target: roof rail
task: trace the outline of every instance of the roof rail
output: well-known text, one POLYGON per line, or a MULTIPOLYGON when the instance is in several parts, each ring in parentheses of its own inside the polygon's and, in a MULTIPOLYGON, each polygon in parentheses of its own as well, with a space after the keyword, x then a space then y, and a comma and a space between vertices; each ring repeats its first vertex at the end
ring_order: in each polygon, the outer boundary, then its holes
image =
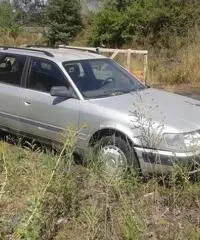
POLYGON ((83 47, 77 47, 64 45, 60 45, 57 47, 61 48, 68 49, 78 50, 85 51, 93 53, 99 54, 99 49, 97 48, 83 47))
POLYGON ((58 45, 50 46, 43 45, 37 44, 34 45, 34 44, 29 45, 31 44, 27 45, 26 44, 26 48, 44 48, 49 49, 47 48, 52 49, 57 49, 60 47, 58 45))
POLYGON ((14 49, 21 50, 25 50, 35 52, 37 52, 44 53, 46 56, 53 57, 55 56, 51 53, 45 50, 35 49, 27 47, 27 48, 14 47, 4 46, 0 46, 0 48, 2 48, 4 50, 14 49))

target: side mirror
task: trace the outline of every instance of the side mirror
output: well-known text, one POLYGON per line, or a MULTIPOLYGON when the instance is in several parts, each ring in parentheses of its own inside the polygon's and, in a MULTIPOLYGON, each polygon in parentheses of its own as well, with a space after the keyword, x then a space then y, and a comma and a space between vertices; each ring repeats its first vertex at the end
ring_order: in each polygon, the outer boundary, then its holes
POLYGON ((61 97, 68 98, 68 99, 71 98, 75 98, 74 94, 71 89, 66 88, 68 87, 62 86, 55 86, 51 88, 50 93, 51 96, 61 97))

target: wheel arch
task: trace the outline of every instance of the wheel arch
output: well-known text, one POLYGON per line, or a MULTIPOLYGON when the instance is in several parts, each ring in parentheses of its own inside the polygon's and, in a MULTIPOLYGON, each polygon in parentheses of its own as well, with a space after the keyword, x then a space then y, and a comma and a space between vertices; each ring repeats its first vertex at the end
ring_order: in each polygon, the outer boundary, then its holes
POLYGON ((92 135, 89 141, 89 146, 91 147, 96 146, 94 145, 104 137, 110 136, 114 136, 113 135, 123 138, 122 139, 127 141, 130 145, 130 146, 134 147, 134 144, 130 137, 131 136, 129 136, 121 131, 117 129, 111 128, 107 127, 109 128, 104 128, 97 131, 92 135))

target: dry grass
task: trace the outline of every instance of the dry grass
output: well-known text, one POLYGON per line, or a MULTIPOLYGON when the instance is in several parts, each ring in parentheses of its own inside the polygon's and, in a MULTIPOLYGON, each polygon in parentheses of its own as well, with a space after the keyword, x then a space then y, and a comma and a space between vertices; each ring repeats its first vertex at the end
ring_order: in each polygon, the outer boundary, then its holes
POLYGON ((11 37, 11 33, 2 29, 0 29, 0 36, 1 34, 0 41, 0 45, 11 46, 16 46, 32 44, 41 44, 45 41, 43 36, 42 33, 24 31, 23 29, 20 29, 15 38, 11 37))
MULTIPOLYGON (((43 153, 38 150, 34 151, 5 143, 1 142, 1 147, 3 144, 8 174, 8 180, 0 204, 0 239, 28 239, 32 240, 41 239, 72 240, 107 239, 111 240, 162 239, 191 239, 195 240, 199 239, 200 233, 200 186, 199 182, 194 183, 190 182, 188 173, 185 171, 180 173, 179 169, 175 168, 171 177, 167 180, 162 181, 158 178, 154 178, 145 183, 138 177, 131 173, 126 176, 119 176, 113 175, 107 172, 94 160, 86 167, 78 166, 73 164, 69 167, 66 163, 71 159, 70 155, 66 155, 59 164, 54 177, 45 194, 40 201, 37 210, 28 227, 25 230, 24 225, 32 213, 36 203, 40 196, 41 191, 47 183, 52 172, 54 171, 58 156, 50 153, 43 153)), ((0 185, 5 181, 5 173, 1 149, 0 170, 0 185)))
MULTIPOLYGON (((183 46, 177 43, 178 47, 177 46, 170 49, 163 49, 159 51, 155 51, 151 52, 150 56, 149 71, 149 79, 148 79, 151 84, 161 85, 162 86, 168 84, 173 85, 182 84, 199 85, 200 81, 200 47, 199 43, 200 31, 193 28, 192 36, 191 33, 186 40, 183 46)), ((173 41, 181 41, 178 38, 173 41)))

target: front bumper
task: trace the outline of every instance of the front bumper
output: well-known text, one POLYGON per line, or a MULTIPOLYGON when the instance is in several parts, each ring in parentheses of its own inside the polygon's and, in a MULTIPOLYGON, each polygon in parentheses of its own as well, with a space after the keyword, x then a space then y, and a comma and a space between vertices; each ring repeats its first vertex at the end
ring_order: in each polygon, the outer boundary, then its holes
POLYGON ((179 153, 175 153, 167 151, 157 150, 148 149, 137 147, 135 149, 140 165, 143 175, 146 175, 155 173, 157 174, 171 172, 173 169, 175 165, 187 166, 189 170, 189 171, 193 169, 194 169, 195 166, 199 168, 200 168, 200 150, 195 152, 179 153))

